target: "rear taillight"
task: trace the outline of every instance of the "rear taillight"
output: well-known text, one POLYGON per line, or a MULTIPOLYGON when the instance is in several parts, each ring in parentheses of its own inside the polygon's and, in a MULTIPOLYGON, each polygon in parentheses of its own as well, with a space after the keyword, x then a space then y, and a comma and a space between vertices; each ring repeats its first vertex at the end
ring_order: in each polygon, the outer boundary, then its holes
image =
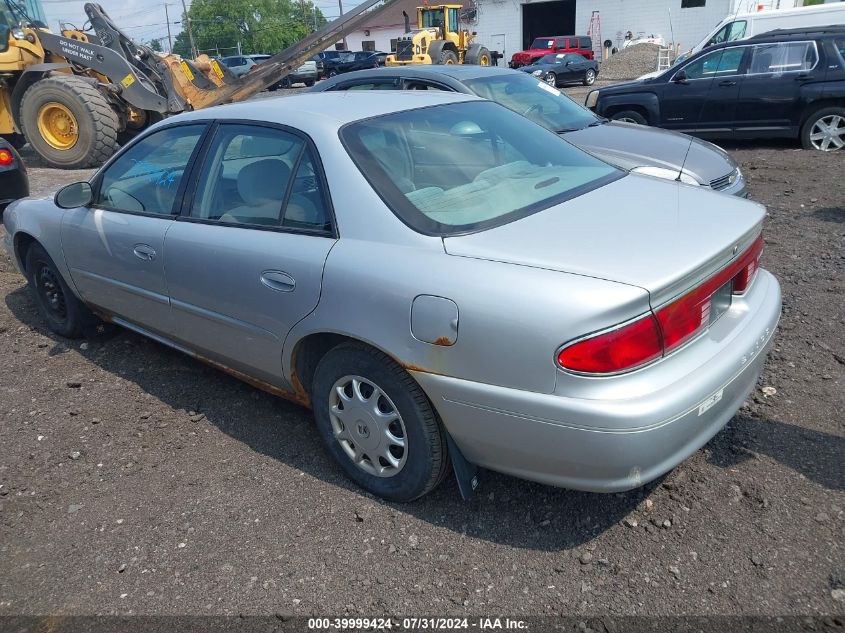
POLYGON ((0 166, 8 166, 14 163, 14 158, 10 151, 4 149, 0 149, 0 166))
POLYGON ((573 344, 562 350, 558 356, 558 363, 566 369, 586 373, 607 374, 633 368, 651 361, 663 355, 663 347, 659 325, 653 315, 650 314, 631 323, 618 328, 573 344))
POLYGON ((577 372, 595 374, 609 374, 628 371, 657 359, 673 351, 699 334, 730 305, 729 295, 739 295, 746 291, 757 272, 764 239, 761 234, 748 249, 728 266, 687 293, 636 321, 582 340, 569 345, 559 352, 557 360, 562 368, 577 372))

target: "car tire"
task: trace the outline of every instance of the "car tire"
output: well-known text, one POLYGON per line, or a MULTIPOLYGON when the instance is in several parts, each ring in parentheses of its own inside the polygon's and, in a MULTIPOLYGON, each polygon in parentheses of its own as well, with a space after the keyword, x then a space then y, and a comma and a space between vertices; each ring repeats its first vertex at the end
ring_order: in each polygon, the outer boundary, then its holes
POLYGON ((25 266, 26 274, 30 289, 38 309, 51 331, 66 338, 81 338, 86 327, 96 322, 96 318, 91 312, 73 293, 67 285, 51 258, 40 244, 36 243, 30 246, 27 252, 25 266))
POLYGON ((585 77, 582 83, 586 86, 589 86, 593 84, 596 78, 596 72, 592 69, 587 69, 585 73, 585 77))
POLYGON ((617 112, 610 116, 611 120, 635 123, 641 125, 648 125, 648 121, 639 111, 632 110, 623 111, 617 112))
POLYGON ((439 53, 437 64, 446 65, 451 65, 458 64, 458 57, 453 51, 449 50, 443 50, 439 53))
POLYGON ((91 83, 78 76, 59 73, 38 80, 29 87, 23 95, 19 112, 24 134, 35 151, 52 167, 74 169, 101 166, 118 148, 118 138, 119 119, 104 95, 91 83))
POLYGON ((834 151, 845 147, 845 107, 828 107, 813 112, 807 119, 801 129, 800 138, 803 148, 822 151, 834 151))
POLYGON ((384 353, 359 343, 344 343, 329 351, 317 364, 311 390, 311 398, 318 430, 326 448, 351 480, 375 495, 391 501, 408 502, 423 496, 435 488, 446 475, 449 463, 445 434, 434 409, 424 392, 408 373, 384 353), (377 416, 367 412, 378 409, 377 416))
POLYGON ((336 70, 333 69, 329 71, 327 75, 329 79, 330 78, 334 77, 338 74, 336 70))
POLYGON ((315 84, 315 80, 305 81, 305 86, 310 88, 311 86, 312 88, 315 84))

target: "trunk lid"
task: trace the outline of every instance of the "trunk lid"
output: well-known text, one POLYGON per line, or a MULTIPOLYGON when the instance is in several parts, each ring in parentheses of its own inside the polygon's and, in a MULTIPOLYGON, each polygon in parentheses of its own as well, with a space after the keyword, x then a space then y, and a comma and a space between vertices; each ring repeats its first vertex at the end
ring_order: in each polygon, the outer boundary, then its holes
POLYGON ((450 255, 492 260, 594 277, 637 286, 649 292, 652 306, 658 306, 710 276, 747 248, 759 233, 765 210, 762 206, 742 199, 690 186, 641 175, 631 174, 596 190, 527 217, 496 228, 472 234, 444 238, 444 247, 450 255))

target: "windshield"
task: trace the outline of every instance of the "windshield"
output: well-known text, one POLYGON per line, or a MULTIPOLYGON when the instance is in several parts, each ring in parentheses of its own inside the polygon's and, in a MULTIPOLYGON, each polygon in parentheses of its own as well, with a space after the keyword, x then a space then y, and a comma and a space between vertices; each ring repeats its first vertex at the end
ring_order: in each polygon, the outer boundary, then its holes
POLYGON ((549 64, 555 64, 563 62, 565 58, 565 54, 549 54, 544 56, 540 59, 538 63, 549 64))
POLYGON ((506 107, 555 132, 571 131, 584 128, 602 120, 590 111, 576 103, 560 91, 527 73, 516 72, 464 80, 464 84, 477 95, 506 107))
POLYGON ((532 43, 530 49, 554 49, 554 38, 536 38, 532 43))
POLYGON ((416 230, 427 234, 448 235, 481 230, 516 220, 574 197, 621 177, 623 173, 591 156, 524 118, 488 102, 467 102, 411 110, 353 123, 341 128, 341 138, 352 159, 376 191, 403 221, 416 230))

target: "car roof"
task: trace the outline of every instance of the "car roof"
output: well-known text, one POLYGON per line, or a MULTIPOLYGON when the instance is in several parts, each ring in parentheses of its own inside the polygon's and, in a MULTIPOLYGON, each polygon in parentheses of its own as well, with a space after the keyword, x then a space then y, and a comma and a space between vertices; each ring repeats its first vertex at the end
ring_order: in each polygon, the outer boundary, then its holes
POLYGON ((291 125, 306 132, 319 128, 339 128, 351 122, 418 108, 483 99, 469 95, 443 91, 345 91, 343 92, 305 93, 292 96, 278 96, 218 106, 186 113, 166 119, 165 122, 214 119, 264 122, 291 125))
POLYGON ((436 79, 445 77, 454 79, 459 82, 480 77, 521 73, 521 71, 498 67, 471 65, 467 64, 459 65, 424 65, 388 66, 347 73, 328 80, 326 87, 328 87, 356 79, 398 76, 425 79, 436 79))
POLYGON ((787 29, 778 29, 762 33, 748 38, 757 41, 761 39, 776 38, 800 38, 815 37, 827 35, 845 34, 845 25, 831 25, 829 26, 807 27, 802 27, 787 29))

